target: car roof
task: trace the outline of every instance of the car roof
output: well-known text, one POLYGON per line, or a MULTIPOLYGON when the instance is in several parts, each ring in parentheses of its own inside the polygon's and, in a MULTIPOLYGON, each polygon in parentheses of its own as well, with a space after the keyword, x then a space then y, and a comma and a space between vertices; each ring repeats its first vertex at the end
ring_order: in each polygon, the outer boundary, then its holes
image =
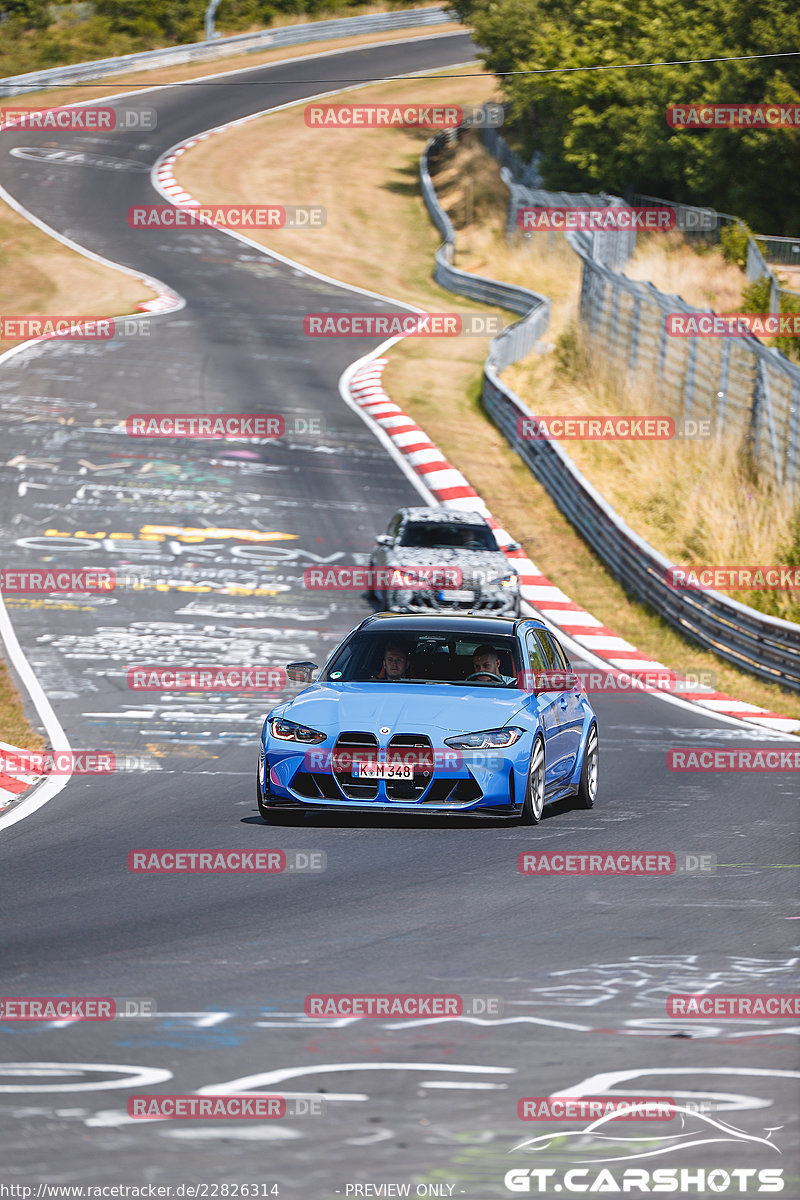
POLYGON ((393 612, 382 612, 369 615, 357 629, 380 628, 392 633, 451 632, 457 622, 464 631, 479 637, 515 634, 519 626, 546 629, 544 623, 534 618, 518 618, 502 616, 489 616, 460 612, 442 612, 427 614, 408 614, 393 612))
POLYGON ((480 512, 473 510, 453 510, 436 507, 409 507, 399 510, 405 519, 410 519, 421 522, 488 526, 486 519, 480 512))

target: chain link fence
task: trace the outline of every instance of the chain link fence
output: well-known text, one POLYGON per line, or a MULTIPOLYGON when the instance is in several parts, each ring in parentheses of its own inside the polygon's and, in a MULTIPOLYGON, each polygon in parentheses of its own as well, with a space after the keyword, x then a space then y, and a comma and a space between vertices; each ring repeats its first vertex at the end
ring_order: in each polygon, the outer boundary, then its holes
MULTIPOLYGON (((662 293, 650 284, 629 279, 621 271, 635 250, 636 232, 567 233, 566 238, 583 262, 579 320, 591 343, 593 354, 633 386, 655 387, 667 413, 677 419, 709 420, 713 433, 742 440, 756 466, 781 487, 795 489, 800 485, 800 366, 789 361, 778 349, 765 347, 754 335, 720 337, 670 336, 667 331, 668 314, 700 315, 713 310, 695 308, 678 296, 662 293)), ((509 229, 516 228, 519 209, 540 206, 582 206, 624 203, 616 197, 548 192, 522 184, 502 171, 510 189, 509 229)), ((752 237, 748 244, 747 275, 752 280, 769 276, 772 282, 770 312, 778 312, 781 289, 752 237)), ((690 207, 639 195, 635 198, 646 206, 667 205, 687 213, 690 207)), ((494 129, 492 139, 484 139, 490 152, 503 140, 494 129)))

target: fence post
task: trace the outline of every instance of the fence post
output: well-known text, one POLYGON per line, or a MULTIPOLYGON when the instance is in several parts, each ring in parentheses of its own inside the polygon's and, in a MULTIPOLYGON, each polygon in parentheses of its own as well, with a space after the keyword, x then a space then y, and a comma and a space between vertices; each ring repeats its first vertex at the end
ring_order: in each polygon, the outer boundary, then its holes
POLYGON ((635 373, 638 355, 641 312, 641 301, 639 295, 635 293, 631 334, 630 341, 628 365, 630 374, 635 373))
POLYGON ((787 444, 786 467, 786 480, 790 486, 796 485, 800 478, 800 472, 798 468, 798 443, 800 443, 800 379, 795 379, 791 395, 787 444))
POLYGON ((717 396, 717 409, 718 435, 723 432, 725 425, 731 349, 731 342, 729 338, 723 338, 717 396))

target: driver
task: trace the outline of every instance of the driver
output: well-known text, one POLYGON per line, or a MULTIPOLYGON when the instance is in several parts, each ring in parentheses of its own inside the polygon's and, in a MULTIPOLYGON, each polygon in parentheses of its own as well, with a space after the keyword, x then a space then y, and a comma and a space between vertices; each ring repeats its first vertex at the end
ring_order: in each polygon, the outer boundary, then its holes
POLYGON ((374 678, 376 680, 397 681, 409 679, 408 671, 410 655, 409 648, 404 642, 391 641, 386 644, 381 669, 374 678))
POLYGON ((503 675, 500 669, 500 658, 498 652, 488 644, 484 644, 477 647, 473 653, 473 674, 477 675, 479 679, 491 682, 497 682, 493 677, 497 677, 505 684, 515 682, 515 678, 503 675))

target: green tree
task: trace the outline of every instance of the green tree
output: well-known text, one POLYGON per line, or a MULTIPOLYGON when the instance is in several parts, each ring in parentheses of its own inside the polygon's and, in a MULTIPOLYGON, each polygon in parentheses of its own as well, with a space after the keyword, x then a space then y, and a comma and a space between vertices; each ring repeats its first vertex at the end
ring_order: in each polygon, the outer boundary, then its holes
POLYGON ((800 188, 800 129, 684 131, 670 128, 665 121, 667 105, 706 102, 800 102, 800 59, 757 58, 748 61, 698 62, 685 65, 597 69, 619 65, 776 54, 800 47, 800 9, 795 0, 781 0, 758 10, 740 0, 627 0, 625 6, 592 0, 453 0, 452 9, 473 27, 488 68, 502 76, 513 128, 524 150, 541 152, 541 169, 548 187, 648 193, 713 207, 744 217, 753 228, 777 234, 800 232, 796 198, 800 188))

